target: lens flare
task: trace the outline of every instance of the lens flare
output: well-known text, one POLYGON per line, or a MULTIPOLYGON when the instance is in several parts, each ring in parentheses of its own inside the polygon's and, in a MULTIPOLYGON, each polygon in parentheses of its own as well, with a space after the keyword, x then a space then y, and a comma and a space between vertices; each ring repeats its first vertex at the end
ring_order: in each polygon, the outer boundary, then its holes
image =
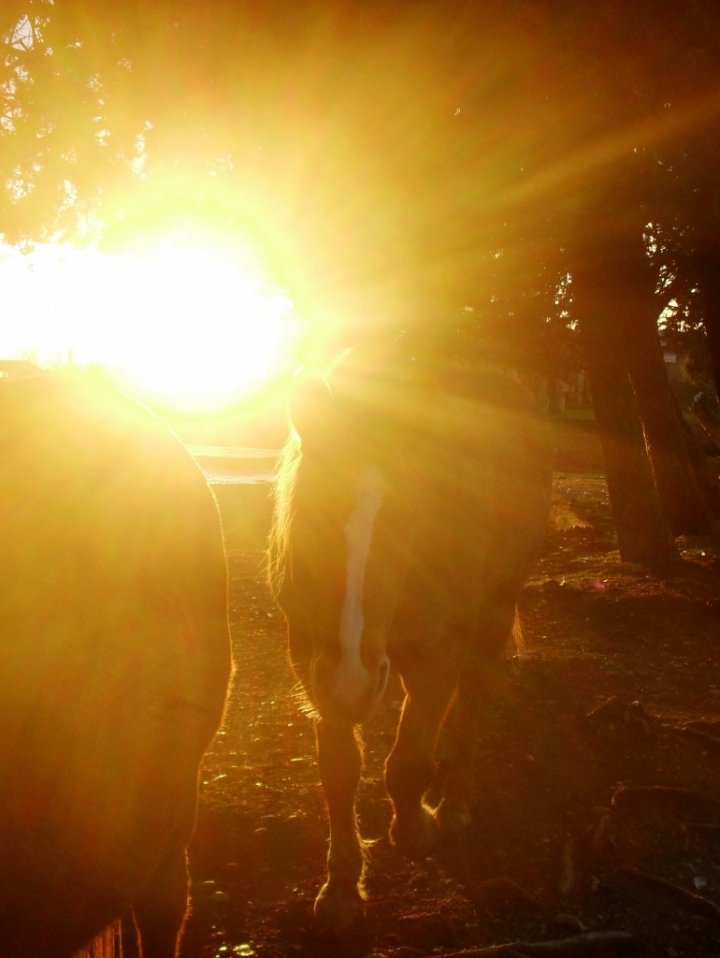
POLYGON ((24 256, 11 248, 0 252, 0 277, 10 296, 10 308, 0 338, 0 355, 35 357, 43 366, 71 362, 75 365, 103 364, 139 395, 189 410, 219 407, 259 389, 266 380, 290 361, 290 350, 301 328, 288 293, 271 285, 251 256, 164 239, 152 249, 111 255, 94 248, 82 249, 47 245, 24 256))

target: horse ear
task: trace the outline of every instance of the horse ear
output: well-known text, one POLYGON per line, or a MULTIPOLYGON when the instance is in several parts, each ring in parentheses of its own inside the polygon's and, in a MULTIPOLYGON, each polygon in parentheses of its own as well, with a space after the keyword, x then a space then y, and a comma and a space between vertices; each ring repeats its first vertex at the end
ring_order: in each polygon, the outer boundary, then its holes
POLYGON ((309 375, 301 373, 294 384, 290 402, 290 417, 293 428, 303 441, 308 442, 321 430, 331 401, 331 393, 327 382, 318 375, 309 375))

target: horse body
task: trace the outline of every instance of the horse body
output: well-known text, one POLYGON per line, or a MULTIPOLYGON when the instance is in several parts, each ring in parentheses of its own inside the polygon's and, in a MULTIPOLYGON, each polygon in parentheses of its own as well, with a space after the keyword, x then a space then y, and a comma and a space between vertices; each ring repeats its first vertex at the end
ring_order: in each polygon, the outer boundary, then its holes
POLYGON ((203 475, 184 448, 155 417, 131 401, 86 382, 41 377, 0 386, 0 502, 2 537, 0 569, 0 955, 16 958, 70 957, 132 906, 144 958, 172 958, 187 908, 186 847, 194 826, 199 763, 222 718, 230 665, 224 549, 216 505, 203 475))
POLYGON ((363 850, 355 819, 354 798, 362 767, 355 727, 368 717, 385 689, 390 659, 399 670, 406 694, 395 743, 386 764, 386 785, 393 804, 392 840, 402 851, 427 855, 439 831, 455 832, 467 826, 474 740, 489 670, 502 654, 514 626, 517 600, 541 541, 549 508, 550 466, 545 427, 518 385, 504 376, 487 374, 453 392, 453 382, 352 380, 307 388, 292 411, 296 434, 289 442, 280 476, 271 555, 271 584, 288 621, 291 662, 318 716, 318 759, 329 812, 331 837, 327 880, 316 901, 316 912, 340 927, 363 913, 363 850), (449 706, 453 705, 453 735, 440 806, 430 810, 422 800, 434 776, 434 748, 449 706))

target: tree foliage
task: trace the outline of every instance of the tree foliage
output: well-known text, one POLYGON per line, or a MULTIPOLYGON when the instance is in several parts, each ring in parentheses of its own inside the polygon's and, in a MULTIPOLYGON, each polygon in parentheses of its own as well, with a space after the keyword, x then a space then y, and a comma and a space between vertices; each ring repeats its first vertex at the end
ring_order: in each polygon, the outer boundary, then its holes
POLYGON ((661 307, 672 298, 698 318, 692 258, 713 242, 720 219, 717 186, 720 38, 720 10, 711 2, 657 2, 652 8, 617 2, 339 2, 153 2, 78 0, 13 0, 3 8, 2 112, 0 142, 0 229, 8 243, 53 238, 120 240, 130 233, 188 217, 248 228, 264 238, 284 279, 315 316, 341 316, 340 341, 410 330, 410 339, 436 350, 440 341, 456 351, 492 349, 545 372, 570 361, 577 350, 569 275, 576 249, 655 231, 661 307))

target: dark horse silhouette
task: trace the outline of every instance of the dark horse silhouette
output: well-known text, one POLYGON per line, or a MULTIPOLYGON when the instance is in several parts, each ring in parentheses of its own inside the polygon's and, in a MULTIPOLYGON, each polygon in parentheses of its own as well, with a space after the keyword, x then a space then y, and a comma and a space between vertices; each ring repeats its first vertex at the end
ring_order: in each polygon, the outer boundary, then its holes
POLYGON ((225 557, 217 508, 204 477, 180 442, 151 413, 125 398, 85 381, 43 377, 0 384, 0 850, 0 955, 15 958, 71 958, 97 935, 113 944, 103 930, 132 906, 144 958, 173 958, 187 907, 186 847, 194 825, 199 762, 221 720, 230 668, 225 557))
POLYGON ((390 660, 399 669, 406 695, 395 743, 386 765, 386 784, 394 809, 390 838, 407 853, 426 855, 439 831, 456 832, 468 825, 473 743, 489 667, 501 656, 514 627, 517 600, 542 538, 549 508, 550 466, 545 427, 523 390, 512 379, 495 373, 422 375, 408 366, 383 375, 337 370, 329 379, 300 382, 291 410, 294 429, 281 459, 269 556, 269 582, 287 619, 291 662, 316 714, 318 761, 330 818, 328 877, 316 900, 315 913, 339 929, 363 913, 364 850, 356 824, 354 800, 361 773, 361 750, 355 727, 368 717, 385 690, 390 660), (439 807, 430 810, 422 800, 433 779, 435 743, 449 707, 454 704, 454 739, 439 807))

